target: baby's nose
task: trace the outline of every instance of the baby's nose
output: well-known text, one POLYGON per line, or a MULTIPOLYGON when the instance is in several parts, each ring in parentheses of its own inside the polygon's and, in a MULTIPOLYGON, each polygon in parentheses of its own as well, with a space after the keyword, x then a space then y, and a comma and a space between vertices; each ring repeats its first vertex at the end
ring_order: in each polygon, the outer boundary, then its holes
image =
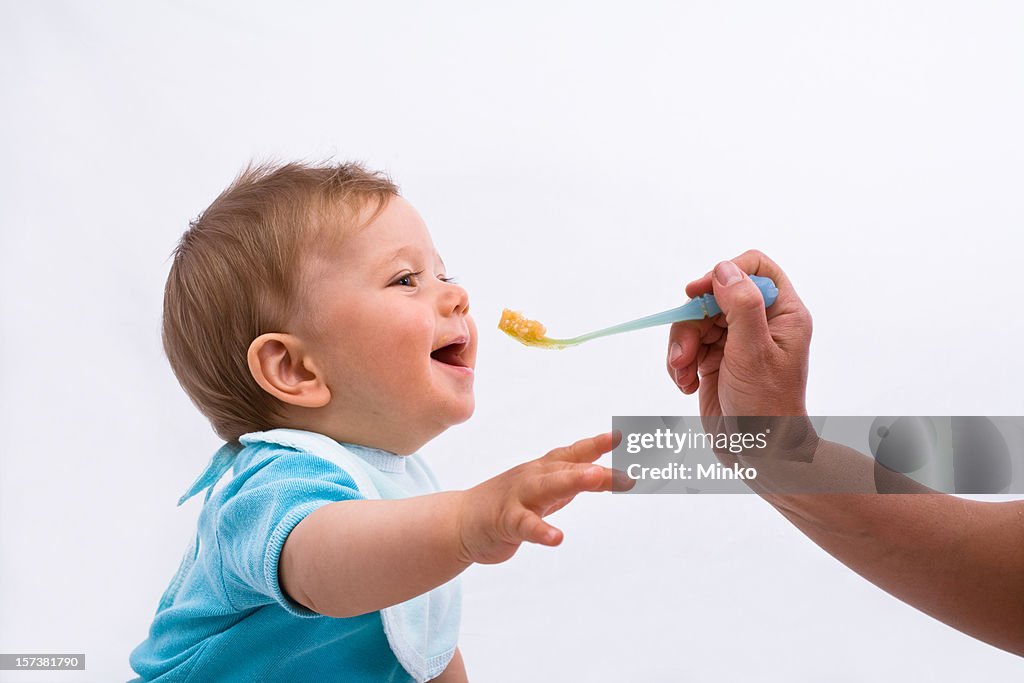
POLYGON ((464 315, 468 313, 469 309, 469 300, 468 293, 462 286, 451 283, 447 283, 440 300, 442 309, 444 313, 449 315, 458 314, 464 315))

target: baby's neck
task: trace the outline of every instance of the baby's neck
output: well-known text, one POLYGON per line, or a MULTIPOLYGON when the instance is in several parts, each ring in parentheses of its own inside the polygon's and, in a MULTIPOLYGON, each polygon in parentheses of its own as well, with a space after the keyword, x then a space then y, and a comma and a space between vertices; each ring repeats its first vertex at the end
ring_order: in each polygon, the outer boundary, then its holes
POLYGON ((342 443, 349 443, 378 449, 403 456, 411 455, 416 452, 435 435, 428 438, 414 436, 401 429, 389 428, 381 422, 369 424, 363 424, 335 419, 326 419, 327 415, 314 415, 308 410, 306 415, 298 414, 289 415, 279 426, 288 428, 305 430, 322 434, 342 443))

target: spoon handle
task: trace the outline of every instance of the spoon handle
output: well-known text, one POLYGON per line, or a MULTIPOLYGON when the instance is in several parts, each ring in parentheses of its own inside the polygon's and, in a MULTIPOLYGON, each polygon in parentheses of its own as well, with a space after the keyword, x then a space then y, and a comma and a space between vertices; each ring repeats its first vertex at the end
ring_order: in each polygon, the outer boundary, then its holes
MULTIPOLYGON (((557 340, 565 344, 576 344, 597 338, 667 324, 691 320, 698 320, 720 314, 721 310, 712 294, 706 294, 695 298, 678 307, 565 340, 557 340)), ((779 292, 771 278, 750 275, 751 280, 758 286, 763 298, 766 308, 775 303, 779 292)))

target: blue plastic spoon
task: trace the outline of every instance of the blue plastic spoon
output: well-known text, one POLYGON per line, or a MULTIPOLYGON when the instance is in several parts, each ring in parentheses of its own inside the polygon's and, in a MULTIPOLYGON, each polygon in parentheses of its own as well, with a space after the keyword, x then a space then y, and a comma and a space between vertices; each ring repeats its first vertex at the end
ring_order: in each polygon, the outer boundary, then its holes
MULTIPOLYGON (((527 319, 519 313, 505 308, 499 324, 499 329, 523 344, 542 348, 559 349, 577 345, 593 339, 655 326, 690 320, 698 320, 717 315, 722 312, 712 294, 706 294, 695 298, 683 305, 672 309, 567 339, 558 339, 547 337, 545 327, 537 321, 527 319)), ((774 282, 770 278, 750 275, 751 280, 758 286, 767 308, 773 305, 779 294, 774 282)))

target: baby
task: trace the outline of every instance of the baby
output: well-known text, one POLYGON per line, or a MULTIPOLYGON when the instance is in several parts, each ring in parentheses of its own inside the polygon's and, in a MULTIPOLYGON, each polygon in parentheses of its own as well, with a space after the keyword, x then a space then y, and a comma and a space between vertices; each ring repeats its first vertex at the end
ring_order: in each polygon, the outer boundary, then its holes
POLYGON ((249 166, 189 228, 177 247, 165 290, 163 336, 166 354, 183 388, 226 443, 179 503, 206 489, 196 540, 161 599, 148 638, 133 650, 129 661, 142 680, 179 681, 239 680, 464 681, 467 675, 457 645, 460 609, 459 574, 473 563, 497 563, 509 559, 524 541, 555 547, 563 534, 542 519, 585 491, 605 491, 628 484, 593 461, 613 448, 613 435, 607 433, 557 449, 465 491, 440 492, 432 472, 416 451, 437 435, 472 416, 477 336, 466 291, 449 277, 422 219, 390 180, 357 164, 292 164, 249 166), (233 476, 215 492, 214 486, 230 468, 233 476))

